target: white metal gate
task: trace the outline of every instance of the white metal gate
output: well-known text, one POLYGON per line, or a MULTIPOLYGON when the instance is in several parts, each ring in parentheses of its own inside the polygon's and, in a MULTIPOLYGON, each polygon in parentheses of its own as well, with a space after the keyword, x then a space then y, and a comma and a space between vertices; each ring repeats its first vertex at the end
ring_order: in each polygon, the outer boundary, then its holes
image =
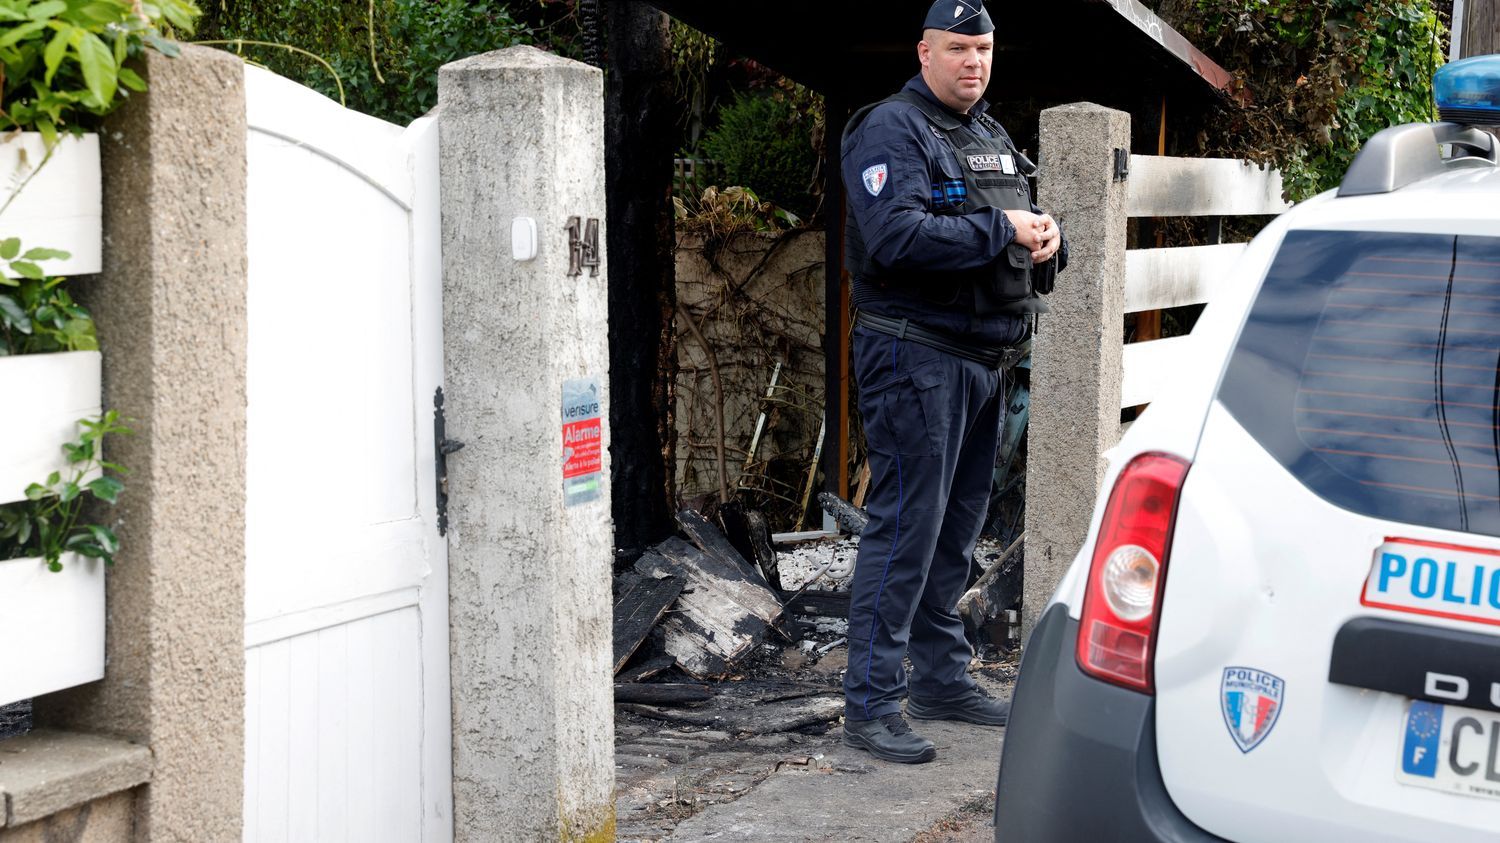
POLYGON ((343 108, 316 93, 266 71, 247 66, 249 294, 245 839, 249 841, 443 841, 451 839, 451 763, 446 544, 437 532, 433 456, 433 397, 442 377, 437 127, 435 117, 424 117, 405 129, 343 108))

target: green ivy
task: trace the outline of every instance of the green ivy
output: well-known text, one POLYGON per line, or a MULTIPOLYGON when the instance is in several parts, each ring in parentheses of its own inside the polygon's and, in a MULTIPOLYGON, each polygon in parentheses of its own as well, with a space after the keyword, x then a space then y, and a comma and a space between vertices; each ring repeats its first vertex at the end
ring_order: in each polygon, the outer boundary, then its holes
POLYGON ((1240 156, 1273 163, 1282 170, 1287 198, 1300 200, 1336 186, 1365 139, 1391 125, 1435 119, 1430 76, 1443 62, 1440 44, 1443 27, 1430 0, 1177 0, 1165 3, 1159 11, 1235 77, 1235 84, 1253 99, 1249 107, 1227 107, 1208 125, 1203 144, 1208 154, 1240 156))
MULTIPOLYGON (((297 48, 324 59, 341 81, 347 107, 403 125, 421 116, 437 104, 437 68, 458 58, 520 44, 535 43, 536 33, 513 16, 506 3, 463 0, 383 0, 331 3, 319 0, 224 0, 207 11, 201 31, 205 41, 257 41, 297 48)), ((228 49, 338 100, 340 84, 323 65, 305 55, 275 46, 231 43, 228 49)))

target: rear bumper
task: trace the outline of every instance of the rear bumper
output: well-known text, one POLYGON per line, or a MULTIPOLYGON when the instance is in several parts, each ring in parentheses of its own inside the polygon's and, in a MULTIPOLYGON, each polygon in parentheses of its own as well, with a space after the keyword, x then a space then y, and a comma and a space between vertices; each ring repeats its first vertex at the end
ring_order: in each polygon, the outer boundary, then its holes
POLYGON ((1079 670, 1074 655, 1079 626, 1058 603, 1046 611, 1026 648, 1005 738, 996 798, 995 823, 997 843, 1074 843, 1085 840, 1156 841, 1163 843, 1224 843, 1191 823, 1175 806, 1165 789, 1157 762, 1154 722, 1154 698, 1092 679, 1079 670))

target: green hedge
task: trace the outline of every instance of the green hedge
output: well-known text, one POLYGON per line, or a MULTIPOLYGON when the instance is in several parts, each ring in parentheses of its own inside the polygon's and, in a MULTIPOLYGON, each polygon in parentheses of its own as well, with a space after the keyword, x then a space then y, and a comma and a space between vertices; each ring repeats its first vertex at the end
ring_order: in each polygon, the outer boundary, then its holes
POLYGON ((719 123, 703 139, 703 152, 717 163, 725 184, 752 188, 761 199, 786 208, 804 218, 810 217, 815 201, 811 183, 817 164, 817 153, 812 140, 813 122, 790 97, 767 94, 741 94, 728 106, 721 110, 719 123))
MULTIPOLYGON (((270 42, 304 50, 325 60, 340 78, 348 107, 403 125, 425 113, 436 104, 438 67, 457 58, 537 40, 536 31, 516 20, 507 3, 479 0, 374 0, 373 7, 367 2, 307 0, 225 0, 207 3, 198 38, 206 40, 244 40, 270 42)), ((248 45, 220 45, 336 99, 339 95, 339 84, 323 65, 306 55, 283 48, 248 45)))
POLYGON ((1275 163, 1283 172, 1288 197, 1299 200, 1336 186, 1363 142, 1379 130, 1399 123, 1434 120, 1430 75, 1444 62, 1441 47, 1443 28, 1431 0, 1165 0, 1160 11, 1191 40, 1235 76, 1235 82, 1254 98, 1249 108, 1227 108, 1206 128, 1205 153, 1242 156, 1275 163))

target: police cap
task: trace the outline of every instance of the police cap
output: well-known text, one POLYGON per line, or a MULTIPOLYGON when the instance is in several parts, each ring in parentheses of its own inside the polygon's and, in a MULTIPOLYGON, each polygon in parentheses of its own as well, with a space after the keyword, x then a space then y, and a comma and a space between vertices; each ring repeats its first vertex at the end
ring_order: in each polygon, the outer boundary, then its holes
POLYGON ((981 35, 993 32, 995 27, 989 14, 983 5, 983 0, 936 0, 930 8, 922 29, 937 29, 963 35, 981 35))

